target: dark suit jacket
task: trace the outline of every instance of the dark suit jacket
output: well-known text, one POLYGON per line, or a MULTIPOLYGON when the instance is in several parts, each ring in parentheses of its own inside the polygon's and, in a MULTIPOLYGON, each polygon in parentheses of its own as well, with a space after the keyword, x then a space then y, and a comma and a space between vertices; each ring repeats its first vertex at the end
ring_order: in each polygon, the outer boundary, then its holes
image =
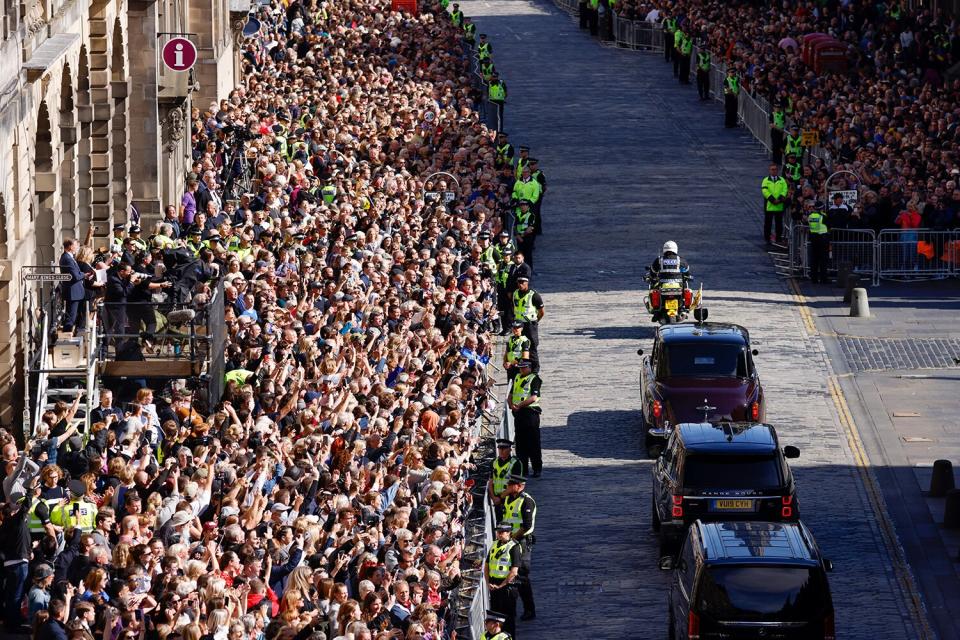
POLYGON ((59 265, 61 269, 61 273, 68 273, 71 277, 70 281, 61 283, 61 294, 64 299, 68 301, 82 300, 86 298, 84 283, 84 276, 74 256, 68 252, 64 252, 59 259, 59 265))
POLYGON ((508 273, 507 290, 512 293, 513 291, 517 289, 517 278, 521 277, 525 277, 529 279, 532 277, 532 267, 526 262, 512 265, 508 273))

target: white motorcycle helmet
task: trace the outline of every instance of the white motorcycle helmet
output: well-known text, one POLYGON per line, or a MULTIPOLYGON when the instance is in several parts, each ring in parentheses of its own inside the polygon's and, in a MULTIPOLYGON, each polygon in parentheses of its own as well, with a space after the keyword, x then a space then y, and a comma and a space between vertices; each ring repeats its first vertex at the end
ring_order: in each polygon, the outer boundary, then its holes
POLYGON ((663 244, 662 249, 662 254, 673 253, 678 255, 678 246, 676 242, 672 241, 668 241, 663 244))

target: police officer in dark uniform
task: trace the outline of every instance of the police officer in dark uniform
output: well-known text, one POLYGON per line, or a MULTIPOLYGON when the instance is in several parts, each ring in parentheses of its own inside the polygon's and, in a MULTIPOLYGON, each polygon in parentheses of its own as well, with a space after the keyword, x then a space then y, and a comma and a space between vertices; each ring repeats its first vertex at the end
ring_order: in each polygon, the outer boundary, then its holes
POLYGON ((542 470, 542 459, 540 425, 541 413, 540 398, 542 382, 538 374, 532 372, 532 364, 530 360, 522 360, 519 365, 520 369, 518 374, 513 380, 509 387, 508 405, 514 418, 516 453, 522 465, 525 474, 531 471, 534 478, 540 477, 542 470))
POLYGON ((727 75, 724 79, 723 85, 725 118, 724 122, 726 128, 732 128, 737 127, 740 86, 740 81, 734 68, 730 67, 727 71, 727 75))
POLYGON ((515 235, 518 239, 519 250, 524 253, 526 261, 532 266, 534 256, 536 237, 536 215, 533 210, 532 204, 529 200, 521 199, 518 204, 515 213, 515 235))
POLYGON ((525 491, 526 479, 522 474, 509 477, 507 495, 504 500, 504 514, 501 523, 510 523, 512 527, 512 539, 520 544, 522 549, 521 565, 519 569, 519 594, 524 610, 520 620, 532 620, 537 616, 530 577, 533 547, 535 542, 536 501, 525 491))
POLYGON ((512 454, 513 441, 499 437, 496 441, 497 455, 491 463, 491 474, 487 487, 488 495, 497 509, 498 521, 502 515, 502 502, 507 490, 507 484, 510 476, 522 473, 522 464, 518 458, 512 454))
POLYGON ((490 592, 490 609, 503 617, 502 624, 508 633, 514 634, 516 626, 516 605, 518 593, 518 578, 522 565, 523 548, 521 543, 513 539, 514 526, 507 522, 502 522, 496 526, 496 537, 487 554, 484 564, 484 572, 490 592))
POLYGON ((501 259, 496 279, 497 293, 497 306, 500 317, 502 329, 502 334, 505 335, 509 332, 508 328, 513 320, 513 301, 511 297, 511 293, 508 287, 509 275, 512 268, 512 258, 514 251, 512 244, 508 244, 499 249, 501 259))
POLYGON ((807 214, 806 219, 809 228, 810 246, 809 250, 810 278, 813 283, 829 283, 828 271, 829 263, 830 238, 829 229, 826 223, 827 216, 824 212, 824 203, 818 201, 807 214))
POLYGON ((544 306, 542 298, 539 293, 531 289, 529 285, 529 277, 521 276, 516 279, 517 289, 512 293, 513 311, 513 319, 524 322, 524 334, 530 339, 532 350, 536 350, 539 345, 538 325, 544 314, 544 306))
POLYGON ((480 637, 480 640, 511 640, 511 635, 501 629, 506 621, 506 617, 495 612, 487 610, 485 618, 484 631, 480 637))
POLYGON ((515 320, 511 326, 511 334, 506 343, 503 360, 503 364, 508 376, 508 381, 512 381, 519 371, 519 362, 526 359, 531 359, 532 352, 530 339, 523 335, 523 322, 515 320))
POLYGON ((545 177, 543 173, 539 168, 539 163, 537 158, 529 158, 529 164, 531 173, 531 177, 539 183, 541 188, 540 196, 533 205, 534 217, 534 229, 537 236, 542 235, 542 206, 545 195, 547 189, 547 185, 545 177))

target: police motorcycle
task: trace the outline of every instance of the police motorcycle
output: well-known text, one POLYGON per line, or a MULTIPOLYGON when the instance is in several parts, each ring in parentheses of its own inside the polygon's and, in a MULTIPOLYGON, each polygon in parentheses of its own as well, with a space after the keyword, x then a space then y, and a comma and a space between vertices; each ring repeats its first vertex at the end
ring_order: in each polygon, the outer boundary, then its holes
POLYGON ((698 305, 701 293, 695 294, 689 287, 689 269, 678 255, 676 242, 669 241, 663 244, 662 254, 651 267, 647 267, 645 279, 649 286, 649 293, 644 298, 644 304, 653 321, 662 324, 678 323, 686 319, 691 311, 698 305))

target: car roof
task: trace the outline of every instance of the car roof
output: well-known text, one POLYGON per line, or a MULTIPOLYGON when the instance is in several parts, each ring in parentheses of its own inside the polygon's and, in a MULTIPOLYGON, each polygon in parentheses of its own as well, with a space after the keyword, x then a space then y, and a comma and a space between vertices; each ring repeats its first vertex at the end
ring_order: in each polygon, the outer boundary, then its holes
POLYGON ((687 452, 732 454, 771 453, 778 448, 778 440, 774 427, 768 424, 756 423, 682 423, 675 426, 687 452))
POLYGON ((697 520, 696 525, 704 552, 704 562, 708 564, 771 564, 775 565, 790 564, 813 567, 819 566, 819 556, 811 535, 804 525, 798 523, 756 522, 742 521, 705 523, 697 520))
POLYGON ((658 327, 658 336, 664 343, 702 341, 743 345, 749 343, 749 332, 742 326, 730 323, 719 323, 708 322, 704 323, 680 323, 658 327))

